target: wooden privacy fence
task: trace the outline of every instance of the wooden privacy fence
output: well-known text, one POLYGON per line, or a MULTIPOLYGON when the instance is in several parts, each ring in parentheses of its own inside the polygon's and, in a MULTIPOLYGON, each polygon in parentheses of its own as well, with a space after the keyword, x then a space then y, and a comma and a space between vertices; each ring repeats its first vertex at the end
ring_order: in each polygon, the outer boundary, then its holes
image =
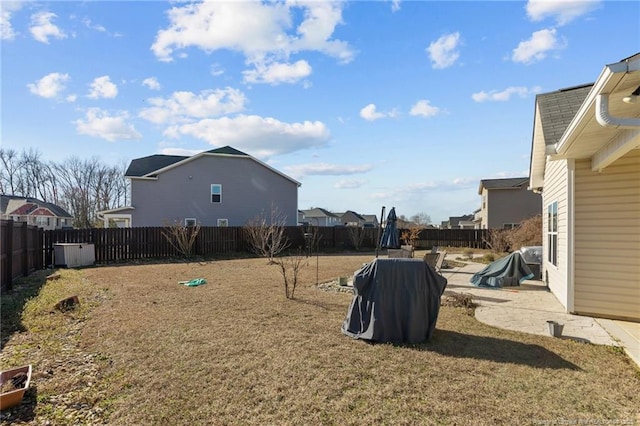
MULTIPOLYGON (((45 231, 27 224, 2 220, 1 249, 2 263, 1 282, 3 290, 10 289, 12 280, 31 271, 54 265, 54 247, 56 243, 94 244, 96 263, 104 263, 134 260, 148 258, 162 258, 180 256, 179 252, 167 239, 163 234, 168 232, 168 227, 66 229, 45 231)), ((195 241, 192 254, 199 256, 224 255, 251 251, 243 227, 202 227, 195 241)), ((299 226, 285 227, 286 235, 290 242, 290 249, 305 249, 308 242, 304 237, 305 232, 317 234, 319 251, 348 250, 354 249, 354 231, 346 227, 325 227, 307 228, 299 226)), ((488 236, 488 230, 422 229, 414 245, 419 249, 429 249, 434 246, 441 246, 473 248, 487 248, 485 240, 488 236)), ((360 228, 363 234, 359 248, 372 250, 376 248, 380 231, 376 228, 360 228)), ((403 230, 399 230, 400 236, 403 230)))
POLYGON ((24 222, 15 222, 12 220, 2 220, 0 226, 0 291, 6 291, 12 289, 12 282, 15 278, 27 275, 35 269, 41 269, 43 265, 43 261, 42 240, 43 230, 35 226, 31 226, 24 222))
MULTIPOLYGON (((180 255, 163 234, 167 232, 167 227, 145 227, 143 228, 103 228, 45 231, 43 237, 43 266, 53 264, 54 244, 59 243, 94 243, 96 263, 103 263, 151 258, 171 257, 180 255)), ((192 254, 199 256, 218 255, 226 255, 242 252, 249 252, 250 248, 243 227, 202 227, 194 243, 192 254)), ((320 251, 354 249, 353 231, 346 227, 326 227, 308 228, 297 226, 285 227, 285 233, 290 243, 290 249, 305 249, 307 242, 304 236, 305 232, 316 232, 320 251)), ((415 243, 415 247, 426 249, 436 246, 486 248, 487 230, 472 230, 424 229, 419 233, 419 238, 415 243)), ((360 232, 364 233, 360 248, 373 250, 377 245, 379 230, 375 228, 361 228, 360 232)))
MULTIPOLYGON (((101 228, 45 231, 43 240, 44 266, 53 264, 54 247, 56 243, 86 243, 95 245, 95 263, 103 263, 151 258, 161 258, 179 256, 178 250, 172 245, 164 234, 171 235, 167 227, 142 227, 140 228, 101 228)), ((201 227, 195 240, 192 254, 201 256, 247 251, 242 227, 201 227)))

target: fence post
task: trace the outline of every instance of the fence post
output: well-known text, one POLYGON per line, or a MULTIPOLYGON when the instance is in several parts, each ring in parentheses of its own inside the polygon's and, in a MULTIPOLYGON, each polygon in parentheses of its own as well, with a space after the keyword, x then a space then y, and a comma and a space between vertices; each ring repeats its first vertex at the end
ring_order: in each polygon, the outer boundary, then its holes
POLYGON ((12 290, 13 266, 13 230, 14 224, 13 220, 9 220, 7 224, 6 234, 4 236, 6 244, 6 258, 7 256, 6 267, 3 273, 3 280, 5 284, 5 290, 12 290))
POLYGON ((21 268, 22 272, 22 276, 27 276, 29 272, 29 248, 28 227, 28 223, 24 221, 21 225, 20 236, 22 243, 22 248, 23 250, 21 258, 22 262, 21 268))

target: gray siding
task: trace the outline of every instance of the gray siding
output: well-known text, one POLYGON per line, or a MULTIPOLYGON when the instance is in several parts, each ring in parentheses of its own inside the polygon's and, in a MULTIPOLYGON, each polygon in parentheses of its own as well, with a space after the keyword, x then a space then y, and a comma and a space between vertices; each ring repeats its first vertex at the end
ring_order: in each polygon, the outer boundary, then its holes
POLYGON ((526 185, 516 189, 495 189, 487 191, 487 207, 486 212, 488 228, 503 228, 504 224, 517 224, 526 219, 542 213, 542 202, 541 195, 527 190, 526 185))
POLYGON ((297 184, 281 175, 248 157, 234 156, 212 156, 206 155, 176 166, 158 175, 157 180, 135 179, 131 180, 132 214, 132 226, 160 226, 177 221, 184 223, 184 218, 195 218, 203 226, 217 226, 218 219, 227 219, 229 226, 241 226, 262 213, 269 215, 273 204, 286 218, 286 224, 293 226, 297 224, 297 184), (211 203, 211 184, 222 184, 222 203, 211 203))

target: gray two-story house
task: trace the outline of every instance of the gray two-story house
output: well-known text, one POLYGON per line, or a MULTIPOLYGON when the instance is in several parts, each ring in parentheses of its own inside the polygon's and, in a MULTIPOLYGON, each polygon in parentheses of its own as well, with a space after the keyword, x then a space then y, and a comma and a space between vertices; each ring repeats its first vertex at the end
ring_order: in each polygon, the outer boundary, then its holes
POLYGON ((529 182, 529 177, 520 177, 516 178, 494 179, 482 179, 477 193, 483 198, 479 215, 481 229, 509 229, 517 226, 524 220, 540 214, 542 210, 542 201, 541 196, 528 190, 529 182))
POLYGON ((300 183, 248 154, 228 146, 189 156, 154 155, 132 160, 125 174, 131 183, 131 206, 100 212, 107 226, 113 225, 130 227, 163 226, 168 224, 181 223, 187 226, 198 224, 202 226, 242 226, 263 214, 268 220, 275 211, 283 218, 286 226, 297 225, 298 199, 298 190, 300 183))

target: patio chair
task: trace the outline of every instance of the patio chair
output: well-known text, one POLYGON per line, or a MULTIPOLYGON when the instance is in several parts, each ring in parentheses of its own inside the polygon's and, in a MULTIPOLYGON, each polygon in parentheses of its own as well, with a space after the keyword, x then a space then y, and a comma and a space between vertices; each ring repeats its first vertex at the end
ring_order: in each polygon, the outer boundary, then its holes
POLYGON ((437 261, 439 257, 439 253, 435 252, 437 253, 426 253, 423 258, 424 262, 435 270, 437 261))
POLYGON ((435 266, 435 270, 438 272, 440 272, 446 256, 447 255, 447 251, 441 251, 443 252, 438 252, 438 257, 435 266))

